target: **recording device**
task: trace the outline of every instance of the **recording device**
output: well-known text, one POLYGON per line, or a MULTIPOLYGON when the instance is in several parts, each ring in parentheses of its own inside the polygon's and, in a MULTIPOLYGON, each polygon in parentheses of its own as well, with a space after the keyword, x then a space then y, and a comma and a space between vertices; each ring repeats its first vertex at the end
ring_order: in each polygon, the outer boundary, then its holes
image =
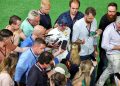
POLYGON ((63 41, 59 41, 58 44, 60 46, 62 42, 63 41))
POLYGON ((67 46, 67 40, 63 40, 61 45, 61 49, 66 50, 67 46))
POLYGON ((54 44, 58 42, 59 38, 58 38, 52 43, 54 44))
MULTIPOLYGON (((51 44, 55 43, 55 39, 54 39, 50 37, 54 35, 52 34, 48 34, 44 36, 46 37, 45 40, 47 44, 51 44)), ((58 39, 57 38, 57 40, 58 40, 58 39)))

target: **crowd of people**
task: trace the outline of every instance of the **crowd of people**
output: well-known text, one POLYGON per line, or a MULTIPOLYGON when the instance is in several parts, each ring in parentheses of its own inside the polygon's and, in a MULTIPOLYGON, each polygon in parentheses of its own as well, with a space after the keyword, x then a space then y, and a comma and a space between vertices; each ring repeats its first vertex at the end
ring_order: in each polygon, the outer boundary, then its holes
POLYGON ((84 13, 79 11, 80 5, 80 0, 69 0, 69 10, 61 14, 56 20, 52 27, 51 18, 49 14, 51 7, 50 0, 41 0, 40 6, 40 10, 30 10, 26 19, 22 21, 20 17, 16 15, 12 15, 9 19, 9 24, 5 28, 0 30, 0 86, 104 86, 104 85, 108 86, 115 82, 116 86, 120 86, 120 12, 117 12, 117 4, 114 2, 109 3, 107 7, 107 11, 101 18, 100 22, 97 27, 97 21, 95 17, 97 15, 95 7, 87 7, 84 13), (100 58, 100 62, 97 61, 98 54, 100 58), (108 78, 110 79, 110 83, 106 83, 108 78), (99 43, 98 45, 98 40, 100 37, 99 43), (99 53, 98 51, 97 47, 99 49, 99 53))

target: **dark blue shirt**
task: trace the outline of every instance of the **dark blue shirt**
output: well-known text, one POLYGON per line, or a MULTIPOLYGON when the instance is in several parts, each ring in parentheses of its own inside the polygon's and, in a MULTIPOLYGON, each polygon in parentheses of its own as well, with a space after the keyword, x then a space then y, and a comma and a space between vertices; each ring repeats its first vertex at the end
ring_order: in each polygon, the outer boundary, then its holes
POLYGON ((44 13, 40 14, 40 25, 42 26, 47 30, 51 28, 52 28, 51 19, 49 15, 50 14, 42 14, 44 13))
POLYGON ((73 21, 70 15, 70 11, 68 11, 63 13, 58 17, 58 18, 55 23, 58 23, 56 22, 64 17, 65 19, 66 17, 67 22, 67 26, 71 29, 70 40, 72 39, 73 26, 76 21, 84 17, 84 14, 82 12, 78 12, 74 18, 73 21))
POLYGON ((40 65, 35 64, 34 67, 33 65, 28 74, 27 81, 27 85, 25 86, 48 86, 47 81, 48 81, 48 77, 46 71, 39 66, 40 65))

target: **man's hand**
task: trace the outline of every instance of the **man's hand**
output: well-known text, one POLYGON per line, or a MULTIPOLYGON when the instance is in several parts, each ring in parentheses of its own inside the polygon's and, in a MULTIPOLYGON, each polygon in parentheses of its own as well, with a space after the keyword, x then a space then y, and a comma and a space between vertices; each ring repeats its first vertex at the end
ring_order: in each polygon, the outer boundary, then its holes
POLYGON ((66 50, 61 49, 61 46, 59 46, 59 48, 54 54, 53 53, 54 57, 64 52, 66 50))
POLYGON ((120 50, 120 45, 115 45, 117 46, 114 46, 112 50, 120 50))
POLYGON ((79 39, 78 38, 75 42, 79 44, 85 44, 85 39, 81 40, 79 39))
POLYGON ((98 62, 96 61, 92 61, 94 67, 97 66, 98 62))
POLYGON ((59 45, 57 44, 49 44, 47 45, 49 48, 58 49, 59 47, 59 45))
POLYGON ((94 51, 94 56, 96 59, 98 55, 98 51, 94 51))
POLYGON ((101 29, 97 29, 96 32, 96 36, 100 36, 102 32, 102 30, 101 29))

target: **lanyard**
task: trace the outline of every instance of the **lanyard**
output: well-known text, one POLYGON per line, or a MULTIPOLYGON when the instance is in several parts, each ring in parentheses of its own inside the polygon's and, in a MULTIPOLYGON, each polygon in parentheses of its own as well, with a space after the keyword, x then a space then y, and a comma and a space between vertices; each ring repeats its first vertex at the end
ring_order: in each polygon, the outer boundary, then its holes
MULTIPOLYGON (((120 34, 118 30, 115 30, 118 34, 120 37, 120 34)), ((114 30, 116 28, 114 24, 113 23, 114 30)))
POLYGON ((36 63, 35 66, 41 71, 46 71, 44 69, 39 66, 40 65, 36 63))
POLYGON ((90 25, 89 29, 86 25, 86 27, 88 32, 88 36, 90 37, 91 26, 91 22, 90 25))
POLYGON ((35 55, 32 51, 30 47, 30 50, 34 57, 36 62, 37 62, 37 59, 35 55))

